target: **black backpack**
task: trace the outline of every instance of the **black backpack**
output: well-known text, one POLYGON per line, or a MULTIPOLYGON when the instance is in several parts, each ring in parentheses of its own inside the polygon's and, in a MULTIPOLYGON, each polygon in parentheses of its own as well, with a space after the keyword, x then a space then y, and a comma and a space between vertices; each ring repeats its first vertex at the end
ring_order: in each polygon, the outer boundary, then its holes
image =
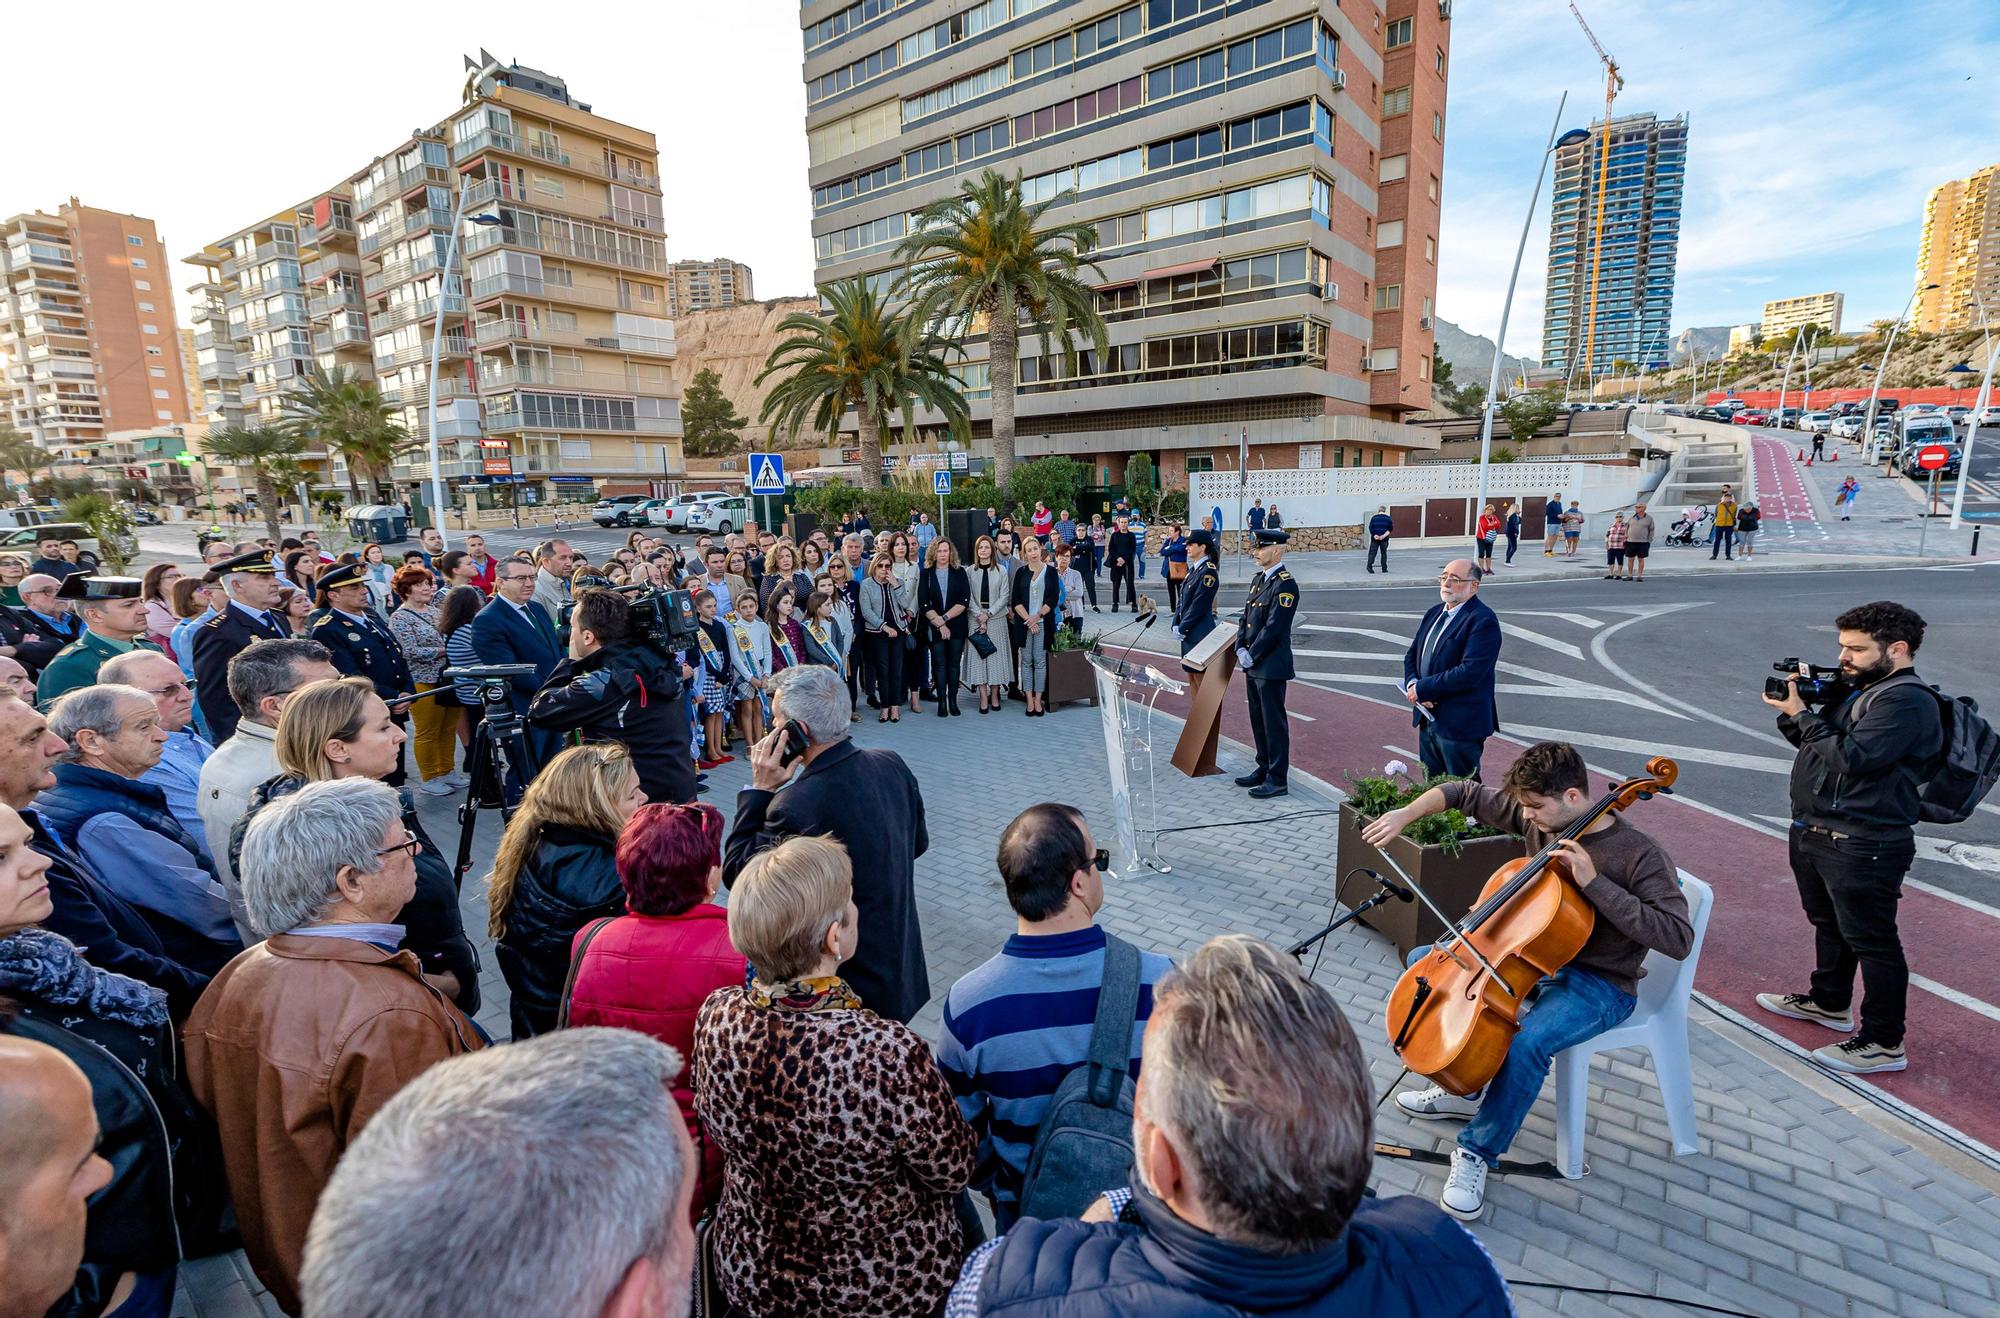
POLYGON ((1135 946, 1107 933, 1103 978, 1087 1060, 1067 1074, 1058 1085, 1038 1130, 1026 1167, 1019 1205, 1021 1216, 1048 1219, 1079 1217, 1101 1193, 1127 1183, 1133 1157, 1131 1134, 1135 1088, 1130 1075, 1131 1031, 1136 1018, 1141 974, 1140 954, 1135 946))
POLYGON ((1945 824, 1967 821, 2000 778, 2000 734, 1979 714, 1977 702, 1969 696, 1949 697, 1932 685, 1917 683, 1938 702, 1943 734, 1943 749, 1937 768, 1919 790, 1921 821, 1945 824))

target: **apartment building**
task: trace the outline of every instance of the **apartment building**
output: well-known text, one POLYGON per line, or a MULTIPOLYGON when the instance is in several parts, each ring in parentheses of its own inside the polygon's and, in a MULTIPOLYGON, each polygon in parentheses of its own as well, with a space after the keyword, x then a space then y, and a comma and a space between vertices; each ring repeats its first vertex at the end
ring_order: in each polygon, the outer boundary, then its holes
POLYGON ((1988 323, 2000 322, 2000 164, 1994 164, 1965 178, 1944 183, 1928 194, 1920 239, 1917 269, 1917 288, 1935 284, 1938 288, 1918 292, 1913 321, 1918 328, 1934 333, 1980 326, 1980 305, 1988 323))
POLYGON ((696 260, 673 262, 670 267, 669 315, 684 316, 694 311, 709 310, 755 301, 751 268, 746 264, 719 257, 712 260, 696 260))
POLYGON ((72 196, 53 215, 39 211, 13 216, 0 225, 0 420, 51 451, 86 461, 110 431, 187 422, 189 416, 168 262, 151 219, 85 206, 72 196))
POLYGON ((1687 147, 1687 117, 1663 120, 1648 112, 1592 123, 1587 140, 1557 149, 1554 171, 1542 361, 1580 382, 1619 373, 1618 362, 1660 370, 1670 363, 1670 329, 1687 147), (1601 235, 1595 226, 1601 190, 1603 215, 1601 235))
MULTIPOLYGON (((640 492, 683 475, 678 392, 669 374, 675 353, 656 141, 652 134, 598 115, 552 74, 471 59, 460 107, 330 188, 188 258, 213 270, 196 314, 222 317, 229 345, 212 344, 202 367, 214 413, 272 418, 315 366, 374 380, 414 441, 427 440, 432 349, 437 343, 440 467, 452 500, 482 507, 595 500, 602 493, 640 492), (462 218, 454 264, 450 229, 462 196, 462 218)), ((399 496, 429 502, 429 453, 421 445, 390 472, 399 496)), ((313 455, 326 485, 345 490, 347 477, 337 455, 313 455)))
MULTIPOLYGON (((1063 452, 1087 463, 1102 486, 1120 482, 1128 454, 1150 452, 1170 484, 1192 471, 1234 470, 1247 431, 1253 467, 1386 465, 1435 438, 1400 419, 1429 406, 1450 4, 1427 0, 1337 4, 1329 0, 980 0, 948 14, 903 0, 808 0, 801 9, 817 283, 858 276, 886 286, 901 269, 894 253, 915 212, 986 169, 1020 175, 1029 201, 1053 201, 1046 220, 1094 224, 1098 270, 1089 274, 1110 332, 1105 354, 1086 347, 1075 362, 1030 334, 1022 341, 1016 449, 1023 459, 1063 452)), ((973 403, 973 451, 990 444, 989 368, 983 331, 975 325, 960 372, 973 403)))
POLYGON ((1817 326, 1825 333, 1839 334, 1845 295, 1836 291, 1771 301, 1764 303, 1761 325, 1764 334, 1772 339, 1782 337, 1808 325, 1817 326))

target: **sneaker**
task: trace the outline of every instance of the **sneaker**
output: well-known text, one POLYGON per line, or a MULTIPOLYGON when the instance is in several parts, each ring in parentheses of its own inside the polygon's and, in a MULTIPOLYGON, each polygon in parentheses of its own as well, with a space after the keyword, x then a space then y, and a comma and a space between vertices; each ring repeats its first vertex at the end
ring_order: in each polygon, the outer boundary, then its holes
POLYGON ((1765 1010, 1789 1018, 1815 1022, 1844 1033, 1850 1032, 1855 1028, 1851 1008, 1837 1012, 1819 1005, 1807 994, 1767 994, 1756 994, 1756 1003, 1765 1010))
POLYGON ((1859 1074, 1906 1070, 1907 1060, 1903 1045, 1881 1045, 1857 1035, 1849 1039, 1815 1050, 1812 1055, 1815 1060, 1832 1070, 1859 1074))
POLYGON ((1470 1119, 1479 1111, 1478 1098, 1463 1098, 1450 1093, 1440 1086, 1433 1086, 1427 1089, 1402 1091, 1396 1095, 1397 1107, 1407 1115, 1420 1119, 1470 1119))
POLYGON ((428 795, 438 796, 450 794, 459 789, 447 778, 441 777, 420 783, 417 790, 428 795))
POLYGON ((1483 1158, 1459 1146, 1453 1150, 1450 1172, 1438 1202, 1445 1211, 1461 1221, 1474 1221, 1482 1215, 1484 1204, 1484 1188, 1489 1169, 1483 1158))

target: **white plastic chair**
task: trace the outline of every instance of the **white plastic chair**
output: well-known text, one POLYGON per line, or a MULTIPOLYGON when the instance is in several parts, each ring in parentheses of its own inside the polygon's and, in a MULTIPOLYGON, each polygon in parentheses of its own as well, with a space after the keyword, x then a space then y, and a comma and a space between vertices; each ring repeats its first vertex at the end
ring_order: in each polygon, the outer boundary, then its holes
POLYGON ((1556 1055, 1553 1061, 1557 1087, 1557 1165, 1564 1177, 1577 1178, 1585 1174, 1584 1139, 1591 1059, 1596 1053, 1639 1046, 1649 1052, 1677 1157, 1698 1152, 1688 1029, 1688 1009, 1713 897, 1712 886, 1682 870, 1679 877, 1688 902, 1693 939, 1687 958, 1677 962, 1655 951, 1647 955, 1636 1008, 1625 1023, 1556 1055))

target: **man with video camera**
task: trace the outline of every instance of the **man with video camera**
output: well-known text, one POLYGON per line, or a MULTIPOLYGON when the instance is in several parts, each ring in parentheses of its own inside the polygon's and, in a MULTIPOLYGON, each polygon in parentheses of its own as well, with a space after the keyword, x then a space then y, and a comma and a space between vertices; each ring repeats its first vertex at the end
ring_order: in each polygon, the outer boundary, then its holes
POLYGON ((632 604, 611 589, 591 588, 577 591, 570 619, 569 657, 559 663, 527 711, 530 723, 557 732, 580 731, 585 742, 615 741, 627 746, 644 790, 652 803, 689 803, 697 796, 690 720, 682 696, 685 673, 678 657, 663 653, 635 629, 632 604))
POLYGON ((1857 606, 1836 617, 1841 656, 1837 674, 1801 664, 1790 675, 1768 681, 1763 700, 1778 711, 1777 728, 1800 751, 1791 772, 1790 862, 1805 913, 1815 929, 1816 967, 1807 993, 1758 994, 1758 1006, 1781 1016, 1815 1022, 1844 1033, 1855 1029, 1851 1005, 1857 963, 1864 990, 1858 1033, 1814 1052, 1814 1059, 1833 1070, 1856 1073, 1906 1069, 1903 1041, 1909 973, 1896 926, 1900 885, 1914 858, 1921 788, 1938 769, 1944 746, 1939 702, 1914 671, 1914 655, 1922 643, 1926 623, 1915 611, 1886 600, 1857 606))

